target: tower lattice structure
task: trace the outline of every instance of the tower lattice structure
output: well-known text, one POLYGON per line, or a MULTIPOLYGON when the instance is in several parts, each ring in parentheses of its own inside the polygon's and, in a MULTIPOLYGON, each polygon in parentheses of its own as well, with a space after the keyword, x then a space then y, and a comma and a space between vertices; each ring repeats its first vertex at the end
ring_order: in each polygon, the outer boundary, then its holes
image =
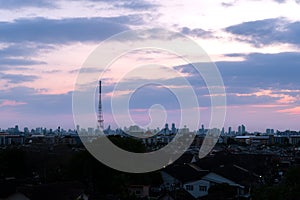
POLYGON ((104 122, 102 110, 102 100, 101 96, 102 92, 102 87, 101 89, 102 85, 101 85, 102 83, 100 79, 99 84, 99 95, 98 110, 98 119, 99 127, 102 131, 104 128, 104 122))

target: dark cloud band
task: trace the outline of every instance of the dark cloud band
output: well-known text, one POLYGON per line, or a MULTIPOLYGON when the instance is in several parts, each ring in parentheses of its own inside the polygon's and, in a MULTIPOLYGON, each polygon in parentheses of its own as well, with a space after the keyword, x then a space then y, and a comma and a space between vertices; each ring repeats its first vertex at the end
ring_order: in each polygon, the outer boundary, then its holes
POLYGON ((253 44, 254 46, 258 46, 269 45, 279 43, 288 43, 300 46, 300 21, 291 22, 284 18, 274 18, 268 19, 246 22, 228 27, 225 29, 226 31, 236 35, 238 40, 239 40, 253 44))
POLYGON ((101 41, 113 35, 128 29, 125 24, 137 23, 138 19, 134 16, 121 16, 123 17, 105 18, 80 18, 60 19, 60 20, 40 18, 26 19, 19 19, 15 21, 11 22, 0 22, 0 42, 11 42, 15 43, 22 42, 37 42, 41 43, 62 44, 73 42, 101 41))

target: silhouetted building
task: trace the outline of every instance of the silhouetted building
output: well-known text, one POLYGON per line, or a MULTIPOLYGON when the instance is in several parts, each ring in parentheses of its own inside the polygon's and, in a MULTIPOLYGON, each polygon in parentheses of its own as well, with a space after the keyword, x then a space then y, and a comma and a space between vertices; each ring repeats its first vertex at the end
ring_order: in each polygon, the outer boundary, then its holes
POLYGON ((242 125, 238 127, 238 134, 245 134, 246 132, 246 127, 243 125, 242 125))
POLYGON ((171 130, 172 134, 176 134, 177 132, 177 130, 175 126, 175 123, 172 123, 172 127, 171 130))
POLYGON ((232 131, 232 128, 230 126, 228 129, 228 134, 230 135, 232 131))

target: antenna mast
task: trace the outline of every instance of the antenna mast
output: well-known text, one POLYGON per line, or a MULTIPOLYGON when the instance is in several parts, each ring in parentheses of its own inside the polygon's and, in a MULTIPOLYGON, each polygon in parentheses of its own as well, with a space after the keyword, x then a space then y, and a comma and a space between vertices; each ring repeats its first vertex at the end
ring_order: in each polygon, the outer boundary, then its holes
POLYGON ((101 95, 102 91, 101 86, 102 88, 101 83, 101 79, 99 82, 99 95, 98 110, 98 119, 99 127, 102 131, 104 128, 104 122, 102 110, 102 102, 101 95))

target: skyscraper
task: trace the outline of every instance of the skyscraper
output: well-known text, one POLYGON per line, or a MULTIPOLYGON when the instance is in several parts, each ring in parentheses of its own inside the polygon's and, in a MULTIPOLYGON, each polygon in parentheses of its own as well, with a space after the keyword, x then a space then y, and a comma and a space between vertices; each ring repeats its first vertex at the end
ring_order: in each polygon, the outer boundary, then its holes
POLYGON ((230 126, 228 129, 228 134, 232 134, 231 133, 232 128, 230 126))

